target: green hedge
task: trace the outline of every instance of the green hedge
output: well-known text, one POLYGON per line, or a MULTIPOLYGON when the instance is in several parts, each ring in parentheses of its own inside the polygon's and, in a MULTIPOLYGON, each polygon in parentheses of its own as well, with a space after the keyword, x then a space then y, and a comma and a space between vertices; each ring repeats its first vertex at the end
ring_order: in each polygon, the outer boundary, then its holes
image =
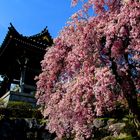
POLYGON ((31 103, 18 101, 9 101, 7 107, 7 108, 11 108, 14 109, 12 108, 17 109, 33 109, 33 107, 31 103))
POLYGON ((7 106, 6 108, 1 107, 0 110, 0 114, 3 116, 7 117, 22 118, 34 118, 41 119, 42 117, 41 113, 38 109, 33 107, 30 103, 24 102, 14 101, 10 101, 7 106))
POLYGON ((0 114, 5 116, 6 117, 22 118, 34 118, 41 119, 42 117, 42 116, 39 110, 35 109, 24 109, 10 108, 0 108, 0 114))

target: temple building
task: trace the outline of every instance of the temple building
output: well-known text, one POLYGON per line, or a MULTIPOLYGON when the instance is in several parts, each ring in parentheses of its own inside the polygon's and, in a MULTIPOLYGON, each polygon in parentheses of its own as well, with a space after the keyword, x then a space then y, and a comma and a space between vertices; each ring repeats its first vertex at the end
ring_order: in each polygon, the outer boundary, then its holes
POLYGON ((33 103, 35 103, 34 92, 35 94, 36 88, 36 82, 34 79, 41 71, 41 65, 40 63, 43 58, 46 51, 46 48, 51 46, 53 43, 52 37, 50 35, 46 27, 44 30, 37 34, 32 36, 25 36, 19 33, 11 23, 10 25, 7 34, 0 48, 0 76, 1 74, 0 83, 0 95, 1 99, 8 101, 10 100, 15 101, 25 101, 33 103))

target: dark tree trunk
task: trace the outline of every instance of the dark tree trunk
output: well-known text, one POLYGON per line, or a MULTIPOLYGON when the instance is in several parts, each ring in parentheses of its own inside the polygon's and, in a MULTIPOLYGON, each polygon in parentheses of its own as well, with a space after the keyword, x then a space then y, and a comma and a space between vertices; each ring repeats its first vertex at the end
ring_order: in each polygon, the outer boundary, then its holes
POLYGON ((116 78, 116 80, 119 84, 120 85, 123 92, 123 94, 127 101, 130 113, 131 113, 136 117, 137 121, 138 128, 139 126, 140 128, 140 110, 138 106, 137 96, 136 89, 136 88, 130 74, 130 71, 128 70, 127 74, 125 74, 119 75, 117 71, 117 66, 116 62, 113 61, 113 59, 111 59, 112 64, 111 68, 116 78))

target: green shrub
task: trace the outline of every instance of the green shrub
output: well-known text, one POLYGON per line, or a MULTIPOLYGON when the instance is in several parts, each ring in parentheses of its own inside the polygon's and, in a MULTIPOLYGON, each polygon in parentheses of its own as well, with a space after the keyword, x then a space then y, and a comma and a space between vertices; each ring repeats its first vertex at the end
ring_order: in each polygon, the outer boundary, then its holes
POLYGON ((26 102, 16 101, 9 101, 7 107, 7 108, 11 109, 9 108, 14 109, 12 108, 17 109, 32 109, 33 108, 32 104, 26 102))
POLYGON ((43 118, 43 117, 40 111, 36 109, 32 109, 32 118, 36 118, 40 119, 43 118))
POLYGON ((0 120, 2 120, 5 116, 2 114, 0 114, 0 120))
POLYGON ((41 113, 38 109, 33 107, 30 103, 24 102, 14 101, 10 101, 7 106, 6 108, 1 107, 0 110, 0 114, 6 116, 4 117, 15 118, 34 118, 41 119, 42 117, 41 113))
POLYGON ((127 135, 125 136, 124 136, 116 138, 116 140, 134 140, 134 139, 131 135, 127 135))
POLYGON ((0 114, 6 116, 4 117, 15 118, 34 118, 41 119, 42 117, 42 116, 39 110, 35 109, 26 109, 12 108, 0 108, 0 114))
POLYGON ((102 140, 134 140, 134 138, 132 136, 124 134, 125 135, 117 136, 119 137, 108 136, 101 139, 102 140))

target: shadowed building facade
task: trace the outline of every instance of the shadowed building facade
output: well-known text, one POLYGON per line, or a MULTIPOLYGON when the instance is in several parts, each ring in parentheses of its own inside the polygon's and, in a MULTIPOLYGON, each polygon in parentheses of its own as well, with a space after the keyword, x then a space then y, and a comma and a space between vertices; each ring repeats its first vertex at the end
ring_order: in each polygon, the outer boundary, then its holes
POLYGON ((3 79, 0 83, 0 96, 2 99, 11 100, 29 101, 29 98, 32 97, 36 89, 36 82, 34 79, 41 71, 41 66, 40 61, 43 60, 44 55, 46 51, 46 48, 51 46, 53 43, 52 37, 50 35, 47 29, 47 27, 41 32, 35 35, 31 36, 24 36, 18 32, 12 24, 10 24, 7 34, 0 48, 0 75, 2 75, 2 79, 3 79))

